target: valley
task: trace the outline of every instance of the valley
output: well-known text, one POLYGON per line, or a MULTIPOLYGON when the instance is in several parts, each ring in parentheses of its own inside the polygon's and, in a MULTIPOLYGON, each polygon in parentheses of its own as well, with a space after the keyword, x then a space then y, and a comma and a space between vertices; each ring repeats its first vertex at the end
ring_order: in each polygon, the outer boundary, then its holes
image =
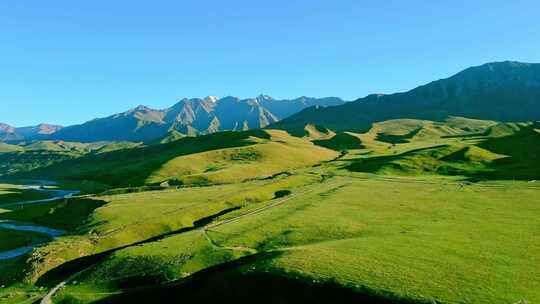
MULTIPOLYGON (((302 137, 294 137, 283 131, 271 130, 219 133, 160 144, 87 155, 13 175, 18 178, 53 179, 63 188, 81 189, 82 193, 60 192, 62 199, 50 200, 34 188, 3 185, 1 220, 22 222, 60 230, 63 234, 23 255, 0 261, 0 279, 5 287, 0 292, 2 303, 44 300, 55 303, 118 303, 151 302, 157 299, 175 301, 181 298, 201 303, 221 299, 247 301, 264 294, 260 301, 267 303, 294 298, 292 289, 305 292, 297 301, 309 301, 311 293, 319 298, 380 303, 495 303, 540 300, 540 274, 533 265, 540 263, 540 238, 532 227, 539 227, 540 174, 538 170, 538 122, 506 123, 452 117, 442 122, 406 119, 380 122, 364 133, 333 131, 307 124, 302 137), (23 205, 24 211, 14 205, 24 197, 36 203, 23 205), (104 175, 104 169, 113 167, 114 171, 104 175)), ((10 248, 17 248, 40 237, 28 234, 23 236, 9 236, 10 248)))

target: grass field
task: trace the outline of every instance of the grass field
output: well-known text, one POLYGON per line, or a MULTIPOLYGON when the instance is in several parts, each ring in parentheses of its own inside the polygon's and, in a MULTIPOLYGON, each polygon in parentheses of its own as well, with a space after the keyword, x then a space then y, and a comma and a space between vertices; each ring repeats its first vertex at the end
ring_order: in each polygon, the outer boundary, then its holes
MULTIPOLYGON (((366 133, 336 133, 319 126, 308 126, 300 137, 293 137, 281 131, 227 133, 194 139, 185 138, 165 144, 112 152, 68 161, 73 167, 65 176, 76 177, 73 187, 86 178, 92 186, 106 181, 117 186, 127 184, 120 179, 133 173, 129 182, 148 187, 116 189, 101 194, 27 206, 23 209, 3 208, 0 218, 28 222, 70 232, 35 250, 28 256, 0 264, 0 281, 17 273, 25 277, 0 292, 6 303, 18 303, 25 291, 33 300, 64 280, 68 285, 53 296, 54 303, 120 303, 192 300, 200 303, 241 299, 264 303, 287 302, 354 302, 377 303, 528 303, 540 302, 540 214, 539 152, 538 123, 500 123, 451 117, 445 122, 399 120, 377 123, 366 133), (104 165, 120 164, 119 170, 106 177, 97 174, 104 165), (104 161, 97 168, 89 170, 96 159, 104 161), (175 187, 149 187, 165 182, 175 187), (214 143, 215 138, 228 139, 227 143, 214 143)), ((4 186, 5 191, 17 193, 14 186, 4 186)), ((11 245, 20 243, 15 236, 11 245)))
POLYGON ((245 147, 223 149, 177 157, 164 164, 148 178, 147 183, 157 183, 173 179, 182 184, 206 184, 237 183, 251 179, 268 177, 278 173, 292 170, 312 165, 325 160, 335 158, 338 154, 332 151, 320 148, 307 141, 288 135, 285 131, 268 130, 269 140, 256 140, 256 144, 245 147))
MULTIPOLYGON (((337 176, 317 186, 306 186, 305 192, 276 207, 231 223, 203 231, 193 231, 146 244, 118 251, 80 278, 81 285, 61 291, 63 296, 76 298, 76 293, 82 289, 101 289, 118 292, 120 288, 167 282, 178 279, 211 266, 254 253, 280 252, 276 258, 253 261, 256 271, 284 273, 321 282, 331 280, 349 288, 366 291, 392 298, 449 303, 515 303, 523 298, 534 303, 540 299, 540 270, 530 266, 540 264, 540 237, 537 233, 540 222, 536 216, 540 210, 539 188, 530 187, 527 183, 478 184, 464 187, 452 180, 377 180, 362 175, 358 178, 337 176), (514 200, 518 194, 520 201, 514 200)), ((86 297, 106 297, 87 292, 86 297)))
MULTIPOLYGON (((65 213, 78 220, 72 222, 80 225, 74 234, 59 238, 44 247, 36 249, 31 258, 33 270, 29 275, 30 279, 36 279, 41 275, 61 264, 84 256, 93 255, 113 249, 134 244, 193 226, 196 221, 227 210, 273 199, 277 191, 289 189, 316 182, 319 178, 315 176, 284 176, 264 181, 255 181, 247 183, 220 186, 184 188, 173 190, 155 191, 95 197, 91 199, 73 199, 68 201, 65 213), (89 204, 93 206, 104 204, 102 207, 95 209, 85 221, 82 220, 87 214, 89 204)), ((32 206, 32 211, 5 213, 4 218, 33 221, 28 214, 35 214, 39 223, 51 226, 58 225, 56 216, 52 215, 41 217, 44 212, 48 214, 46 207, 32 206)))

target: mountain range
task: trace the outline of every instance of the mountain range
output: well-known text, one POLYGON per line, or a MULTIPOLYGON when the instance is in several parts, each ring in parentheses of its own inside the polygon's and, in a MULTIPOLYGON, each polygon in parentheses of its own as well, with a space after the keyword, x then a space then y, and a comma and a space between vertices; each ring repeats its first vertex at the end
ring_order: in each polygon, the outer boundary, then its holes
POLYGON ((82 124, 65 127, 43 124, 32 127, 17 128, 4 124, 0 124, 0 141, 44 140, 44 139, 80 142, 117 141, 153 142, 171 136, 175 138, 213 133, 228 130, 245 130, 265 127, 310 106, 331 106, 345 103, 341 99, 332 97, 326 98, 319 98, 301 97, 290 100, 278 100, 266 95, 261 95, 255 98, 245 99, 228 96, 221 99, 213 96, 203 98, 183 99, 169 108, 158 110, 141 105, 122 113, 115 114, 108 117, 95 119, 82 124))
POLYGON ((366 131, 376 122, 401 118, 423 119, 437 121, 441 121, 450 116, 456 116, 487 120, 506 121, 527 121, 540 119, 540 64, 507 61, 486 64, 466 69, 449 78, 438 80, 403 93, 389 94, 373 94, 363 98, 337 106, 325 107, 310 107, 274 124, 269 127, 283 129, 293 132, 302 132, 307 123, 326 127, 333 130, 366 131))
POLYGON ((158 110, 141 105, 125 112, 67 127, 44 124, 32 127, 16 128, 0 123, 0 141, 61 140, 79 142, 114 141, 153 142, 171 141, 186 136, 194 136, 229 130, 235 131, 262 128, 284 129, 295 135, 303 135, 305 126, 310 124, 337 131, 367 131, 373 123, 392 119, 405 118, 442 121, 451 116, 500 121, 528 121, 540 119, 540 64, 507 61, 490 63, 466 69, 448 78, 431 82, 406 92, 391 94, 373 94, 348 103, 336 97, 322 98, 302 97, 290 100, 277 100, 265 95, 247 99, 232 97, 219 98, 211 96, 204 98, 183 99, 169 108, 158 110))
POLYGON ((0 141, 11 141, 34 140, 39 140, 46 139, 56 132, 62 129, 63 127, 58 125, 44 124, 44 123, 34 126, 17 128, 0 122, 0 141))

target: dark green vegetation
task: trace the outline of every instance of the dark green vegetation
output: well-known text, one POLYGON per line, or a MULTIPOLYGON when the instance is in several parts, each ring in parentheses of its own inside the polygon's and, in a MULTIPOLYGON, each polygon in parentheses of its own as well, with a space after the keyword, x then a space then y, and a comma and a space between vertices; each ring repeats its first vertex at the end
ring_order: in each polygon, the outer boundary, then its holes
POLYGON ((53 141, 35 141, 30 143, 22 142, 15 144, 10 144, 0 143, 0 176, 8 174, 12 174, 20 172, 25 172, 44 167, 63 161, 80 157, 86 155, 94 155, 111 151, 127 149, 139 146, 141 144, 125 142, 116 142, 112 143, 106 142, 102 142, 86 144, 73 142, 53 141))
POLYGON ((24 232, 5 229, 0 228, 0 252, 14 249, 30 245, 31 244, 43 242, 47 240, 46 237, 40 234, 31 232, 24 232))
MULTIPOLYGON (((515 179, 532 180, 540 178, 540 134, 538 130, 540 123, 521 124, 508 134, 499 137, 479 136, 451 136, 462 140, 458 142, 418 148, 409 150, 401 153, 363 158, 353 161, 345 167, 349 170, 359 172, 405 174, 415 174, 436 173, 446 175, 457 175, 466 176, 477 179, 502 179, 511 180, 515 179)), ((500 128, 500 124, 489 128, 483 134, 491 133, 493 128, 500 128)))
POLYGON ((3 184, 0 180, 0 208, 4 204, 8 204, 23 201, 35 200, 47 198, 49 197, 48 193, 43 192, 36 189, 27 188, 15 185, 7 184, 3 184))
POLYGON ((29 223, 32 223, 61 230, 74 231, 81 227, 89 215, 97 208, 106 203, 102 201, 80 198, 78 199, 67 199, 50 202, 33 204, 25 207, 15 206, 4 207, 2 213, 0 213, 0 220, 12 220, 29 223))
POLYGON ((374 94, 342 105, 329 107, 311 107, 289 117, 270 127, 294 131, 300 129, 310 123, 324 126, 333 130, 348 131, 365 131, 369 129, 372 123, 392 119, 409 118, 441 121, 450 116, 458 116, 501 121, 527 121, 540 119, 540 64, 533 64, 514 62, 500 62, 487 64, 467 69, 449 78, 435 81, 406 92, 386 95, 382 94, 374 94))
POLYGON ((359 138, 345 132, 339 133, 329 139, 325 139, 313 140, 313 143, 320 146, 339 151, 342 151, 352 149, 359 149, 364 148, 359 138))

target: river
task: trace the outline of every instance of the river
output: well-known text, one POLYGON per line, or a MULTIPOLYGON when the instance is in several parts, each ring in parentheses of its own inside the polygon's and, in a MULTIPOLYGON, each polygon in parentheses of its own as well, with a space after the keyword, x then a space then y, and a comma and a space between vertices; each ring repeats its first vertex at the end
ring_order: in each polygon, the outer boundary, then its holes
MULTIPOLYGON (((45 181, 39 181, 39 185, 23 185, 23 188, 47 192, 51 195, 49 198, 37 200, 23 201, 0 205, 0 208, 19 206, 38 203, 48 202, 61 199, 69 198, 78 193, 80 191, 61 190, 44 188, 45 185, 51 185, 51 182, 45 181)), ((8 220, 0 220, 0 228, 5 229, 18 231, 39 233, 51 239, 65 234, 65 231, 37 225, 34 224, 8 220)), ((9 250, 0 252, 0 261, 17 257, 27 253, 37 246, 44 244, 41 242, 9 250)))

